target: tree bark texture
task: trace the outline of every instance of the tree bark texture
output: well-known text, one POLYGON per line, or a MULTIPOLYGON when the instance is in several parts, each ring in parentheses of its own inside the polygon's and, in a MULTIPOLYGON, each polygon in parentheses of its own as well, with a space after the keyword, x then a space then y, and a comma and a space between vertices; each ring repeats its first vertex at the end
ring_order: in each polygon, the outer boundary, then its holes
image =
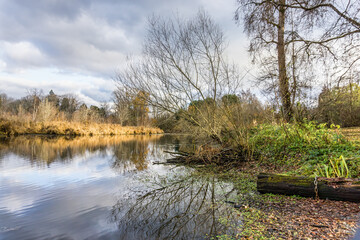
MULTIPOLYGON (((314 178, 309 177, 289 176, 279 175, 273 174, 259 173, 257 180, 257 190, 261 193, 269 193, 287 195, 297 195, 305 197, 316 197, 315 190, 314 178)), ((338 178, 334 179, 324 178, 318 178, 318 182, 317 186, 319 199, 324 199, 344 201, 360 202, 360 179, 352 179, 338 178)))
POLYGON ((279 9, 278 14, 279 12, 278 23, 278 41, 277 45, 278 57, 279 84, 280 96, 282 104, 284 118, 288 123, 292 118, 291 95, 289 89, 289 80, 287 76, 286 67, 286 63, 285 40, 285 20, 286 14, 285 16, 286 7, 285 9, 286 0, 279 0, 279 9))

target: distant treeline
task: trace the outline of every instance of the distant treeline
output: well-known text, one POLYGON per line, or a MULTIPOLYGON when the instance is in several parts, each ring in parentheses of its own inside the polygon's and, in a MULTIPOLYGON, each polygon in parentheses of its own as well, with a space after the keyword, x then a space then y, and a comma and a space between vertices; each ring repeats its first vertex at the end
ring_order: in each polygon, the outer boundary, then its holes
MULTIPOLYGON (((214 113, 214 106, 225 106, 232 116, 237 118, 236 124, 242 124, 246 121, 258 121, 262 122, 268 120, 272 121, 281 116, 281 109, 276 107, 276 103, 262 103, 255 95, 248 91, 244 91, 238 94, 230 94, 222 96, 215 103, 213 99, 194 100, 185 108, 175 113, 163 112, 159 111, 153 106, 149 106, 148 102, 149 94, 140 92, 134 96, 125 93, 118 90, 114 92, 114 103, 111 108, 106 102, 98 106, 88 106, 80 101, 76 96, 70 94, 58 95, 51 90, 47 95, 38 90, 31 90, 27 96, 19 99, 10 98, 4 93, 0 94, 0 117, 4 119, 14 119, 22 121, 42 122, 61 121, 68 121, 86 123, 111 123, 123 126, 152 126, 159 127, 169 132, 174 131, 192 131, 191 126, 201 119, 200 115, 214 113), (192 116, 189 121, 188 115, 192 116)), ((317 103, 309 106, 298 103, 293 104, 295 116, 298 120, 305 119, 332 124, 337 124, 343 127, 360 126, 360 86, 356 83, 350 83, 346 85, 332 88, 324 87, 317 99, 317 103)))
POLYGON ((62 121, 69 121, 87 123, 120 123, 121 125, 134 126, 144 126, 149 124, 147 113, 143 111, 139 114, 139 109, 144 109, 147 107, 141 106, 136 101, 136 99, 128 104, 127 118, 125 122, 124 116, 120 116, 118 111, 115 109, 110 107, 108 103, 103 103, 99 106, 91 105, 89 106, 82 102, 73 94, 58 95, 52 90, 47 94, 43 94, 41 90, 33 90, 29 91, 28 95, 19 99, 15 99, 8 97, 6 93, 0 94, 0 116, 5 119, 14 118, 23 121, 41 122, 62 121))

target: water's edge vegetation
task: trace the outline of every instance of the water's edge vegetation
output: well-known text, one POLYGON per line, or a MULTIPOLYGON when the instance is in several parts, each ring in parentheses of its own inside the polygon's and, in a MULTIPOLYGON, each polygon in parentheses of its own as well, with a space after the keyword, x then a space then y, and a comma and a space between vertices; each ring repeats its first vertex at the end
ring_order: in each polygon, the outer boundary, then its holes
POLYGON ((14 136, 28 134, 62 135, 80 136, 105 135, 139 135, 146 134, 144 135, 155 134, 161 134, 164 132, 160 129, 155 127, 135 126, 122 126, 118 124, 104 123, 98 123, 90 122, 92 123, 61 121, 40 122, 30 121, 21 121, 17 120, 13 121, 5 119, 0 119, 0 135, 14 136))
POLYGON ((245 136, 247 136, 236 142, 242 142, 238 145, 223 146, 206 144, 200 146, 195 149, 180 149, 180 153, 175 156, 170 162, 175 163, 198 164, 207 164, 216 166, 221 169, 240 168, 243 166, 251 166, 254 172, 265 171, 276 173, 281 173, 291 175, 297 175, 329 177, 359 177, 360 169, 360 149, 359 142, 352 137, 343 134, 350 130, 343 130, 337 126, 333 126, 329 127, 325 124, 317 124, 314 122, 304 122, 302 123, 262 124, 247 129, 245 136))
POLYGON ((167 162, 171 163, 189 165, 198 169, 200 173, 210 173, 221 179, 226 179, 235 184, 238 191, 236 199, 226 202, 234 205, 239 218, 243 221, 241 226, 237 226, 238 234, 236 238, 221 234, 217 239, 235 239, 239 238, 262 239, 317 238, 335 238, 340 239, 351 238, 356 231, 359 211, 359 205, 355 203, 288 196, 268 194, 255 195, 251 193, 257 193, 256 176, 262 172, 301 176, 335 178, 358 178, 360 174, 360 147, 358 139, 359 129, 342 129, 338 126, 324 124, 308 121, 289 123, 270 123, 258 124, 243 130, 236 142, 230 138, 226 145, 212 142, 200 145, 196 148, 180 148, 180 152, 167 162))

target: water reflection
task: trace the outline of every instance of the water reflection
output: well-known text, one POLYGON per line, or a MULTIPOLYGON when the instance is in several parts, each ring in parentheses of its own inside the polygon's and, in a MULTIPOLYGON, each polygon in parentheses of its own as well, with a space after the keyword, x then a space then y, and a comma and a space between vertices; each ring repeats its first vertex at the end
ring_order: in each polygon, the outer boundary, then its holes
POLYGON ((202 238, 223 232, 228 228, 218 222, 223 217, 231 219, 231 211, 218 203, 232 187, 211 177, 197 177, 183 169, 165 165, 153 165, 152 162, 164 161, 169 157, 163 150, 172 151, 183 146, 183 138, 174 136, 122 136, 104 137, 52 138, 37 136, 24 136, 15 138, 0 138, 0 239, 191 239, 202 238))
POLYGON ((13 138, 0 138, 0 165, 4 160, 4 155, 11 153, 20 156, 29 161, 32 166, 41 167, 47 167, 56 162, 67 163, 78 157, 87 156, 95 154, 102 158, 112 154, 111 163, 112 167, 119 172, 124 172, 132 170, 142 170, 147 169, 149 162, 145 160, 149 157, 161 157, 162 152, 156 146, 167 141, 168 137, 159 135, 151 136, 116 136, 108 137, 100 136, 71 138, 65 137, 56 137, 24 136, 13 138))
POLYGON ((223 204, 224 198, 229 197, 229 193, 234 193, 233 185, 217 181, 213 176, 194 176, 190 174, 179 174, 179 172, 175 175, 168 175, 149 181, 153 184, 149 188, 150 190, 140 196, 134 201, 129 201, 129 199, 120 199, 112 209, 112 215, 111 220, 116 223, 123 234, 121 239, 198 239, 211 238, 222 234, 235 235, 235 230, 238 223, 234 215, 233 209, 227 205, 223 204))

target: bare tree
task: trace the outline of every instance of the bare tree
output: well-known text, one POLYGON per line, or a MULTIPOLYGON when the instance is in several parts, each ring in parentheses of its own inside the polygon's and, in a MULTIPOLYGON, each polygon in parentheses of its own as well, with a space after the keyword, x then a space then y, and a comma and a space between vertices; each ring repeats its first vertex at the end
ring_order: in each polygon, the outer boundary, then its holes
MULTIPOLYGON (((251 38, 249 51, 254 55, 254 60, 262 65, 263 73, 259 80, 269 80, 273 83, 275 82, 281 102, 284 118, 288 121, 292 118, 293 112, 294 99, 304 87, 309 87, 309 79, 314 79, 314 74, 308 74, 313 71, 323 74, 326 66, 338 69, 334 73, 339 80, 348 72, 349 68, 354 68, 359 60, 359 42, 360 24, 358 20, 360 5, 359 1, 351 0, 256 0, 249 1, 245 0, 238 0, 239 7, 236 11, 235 18, 238 23, 243 20, 245 31, 251 38), (317 65, 315 70, 311 68, 316 61, 317 65), (321 61, 326 64, 320 66, 321 61)), ((275 89, 272 83, 270 89, 275 89)))
POLYGON ((113 96, 114 108, 117 120, 120 125, 126 125, 130 116, 130 110, 129 112, 131 98, 130 98, 126 92, 122 91, 119 89, 116 90, 118 91, 114 91, 113 96))
POLYGON ((163 112, 182 113, 183 117, 200 128, 208 135, 218 137, 219 131, 219 124, 216 118, 216 103, 223 95, 236 93, 240 85, 240 77, 235 66, 228 63, 224 55, 226 44, 224 34, 206 13, 200 11, 196 17, 186 21, 179 18, 173 19, 166 19, 159 17, 150 17, 149 26, 143 49, 143 59, 129 63, 128 68, 118 74, 116 80, 118 87, 115 92, 126 92, 134 96, 139 92, 148 93, 147 101, 149 106, 163 112), (208 102, 207 107, 196 112, 196 117, 188 111, 181 111, 187 109, 190 103, 199 100, 208 102))
POLYGON ((0 96, 0 114, 2 114, 9 110, 8 107, 9 109, 9 104, 14 101, 12 98, 8 97, 5 93, 1 93, 0 96))
POLYGON ((27 90, 28 94, 23 100, 23 105, 28 105, 24 108, 28 109, 29 112, 32 113, 32 120, 35 121, 37 116, 39 104, 40 104, 41 100, 43 97, 43 91, 38 89, 34 88, 35 89, 27 90))
POLYGON ((56 118, 58 114, 58 110, 54 103, 50 101, 49 100, 48 98, 44 98, 39 104, 37 112, 36 120, 42 122, 47 122, 52 121, 56 118))

